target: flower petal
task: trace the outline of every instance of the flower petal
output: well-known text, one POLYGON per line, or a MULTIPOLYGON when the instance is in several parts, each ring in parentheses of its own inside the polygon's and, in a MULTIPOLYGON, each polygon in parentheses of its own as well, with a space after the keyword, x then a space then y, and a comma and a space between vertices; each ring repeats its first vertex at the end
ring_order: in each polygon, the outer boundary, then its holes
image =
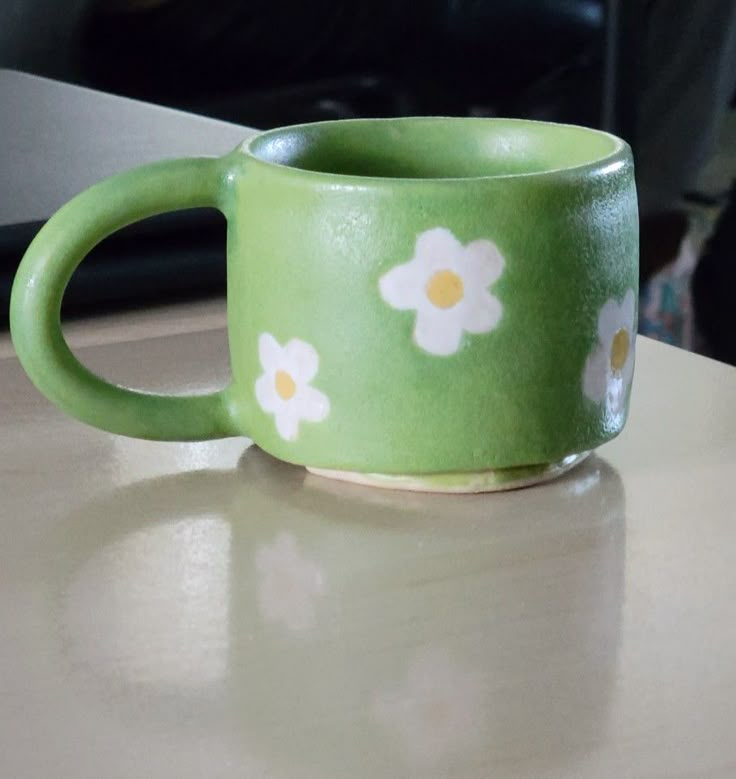
POLYGON ((620 309, 623 322, 623 326, 627 327, 631 331, 636 331, 635 313, 636 303, 634 291, 632 289, 628 289, 620 306, 620 309))
POLYGON ((273 374, 267 372, 260 376, 255 383, 255 396, 260 407, 267 413, 275 413, 277 409, 281 406, 281 400, 276 396, 273 374))
POLYGON ((290 374, 297 384, 303 383, 307 383, 312 380, 318 371, 319 363, 319 357, 317 352, 312 345, 296 338, 289 341, 284 348, 284 367, 290 374))
POLYGON ((266 372, 274 372, 278 369, 282 353, 282 348, 271 333, 262 333, 259 337, 259 358, 262 366, 266 372))
POLYGON ((603 346, 610 347, 613 337, 618 330, 625 327, 627 329, 631 327, 631 321, 626 321, 622 313, 621 306, 617 303, 615 299, 611 298, 602 306, 598 319, 598 334, 600 342, 603 346))
POLYGON ((588 398, 597 403, 601 402, 606 395, 609 375, 609 363, 608 352, 604 346, 599 344, 586 360, 583 376, 583 391, 588 398))
POLYGON ((421 233, 416 240, 414 257, 416 261, 421 261, 422 265, 428 272, 443 267, 453 268, 464 252, 462 245, 449 229, 441 227, 436 227, 421 233))
POLYGON ((607 409, 613 417, 617 417, 622 413, 626 397, 627 387, 622 376, 616 376, 612 375, 608 377, 608 383, 606 393, 606 399, 607 409))
POLYGON ((457 316, 447 316, 427 310, 418 310, 414 333, 414 339, 419 347, 432 354, 443 356, 454 354, 460 347, 463 331, 461 322, 457 316))
POLYGON ((626 360, 622 369, 621 374, 625 389, 630 385, 633 375, 635 359, 635 345, 636 333, 629 332, 630 341, 630 345, 626 360))
POLYGON ((295 403, 292 401, 282 405, 275 415, 276 428, 280 436, 287 441, 292 441, 296 439, 298 435, 299 425, 299 414, 295 403))
POLYGON ((497 247, 492 241, 481 239, 469 243, 464 249, 457 266, 460 271, 467 286, 472 283, 486 289, 501 276, 504 266, 504 259, 497 247))
POLYGON ((324 420, 328 416, 330 409, 330 404, 329 399, 325 394, 313 387, 309 386, 303 386, 293 400, 300 418, 312 422, 319 422, 324 420))
POLYGON ((428 277, 418 262, 412 261, 396 266, 390 270, 379 279, 379 288, 381 296, 389 305, 399 310, 415 309, 424 295, 424 286, 428 277))
POLYGON ((481 289, 466 297, 462 304, 462 329, 474 334, 486 333, 494 329, 500 321, 502 314, 502 306, 499 300, 485 289, 481 289))

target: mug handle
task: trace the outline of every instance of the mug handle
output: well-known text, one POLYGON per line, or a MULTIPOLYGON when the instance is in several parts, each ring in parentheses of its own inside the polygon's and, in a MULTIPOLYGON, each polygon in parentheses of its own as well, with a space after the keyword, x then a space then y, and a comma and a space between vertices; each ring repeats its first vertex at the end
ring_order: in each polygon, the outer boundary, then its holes
POLYGON ((30 245, 17 271, 12 290, 10 308, 11 336, 21 364, 37 388, 64 411, 82 421, 112 433, 153 440, 192 441, 246 434, 237 427, 229 408, 227 389, 204 395, 174 396, 135 391, 108 382, 88 370, 73 355, 62 334, 60 312, 64 291, 74 270, 95 245, 115 231, 135 221, 167 211, 198 207, 215 207, 227 217, 226 200, 230 175, 227 158, 189 158, 154 163, 112 176, 80 193, 60 209, 39 232, 30 245))

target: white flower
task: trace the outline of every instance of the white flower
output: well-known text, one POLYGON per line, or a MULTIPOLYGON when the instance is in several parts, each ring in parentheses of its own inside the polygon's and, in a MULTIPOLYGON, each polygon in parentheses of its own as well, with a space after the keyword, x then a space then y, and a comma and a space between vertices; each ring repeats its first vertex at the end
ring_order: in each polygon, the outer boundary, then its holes
POLYGON ((416 310, 414 339, 418 346, 432 354, 445 356, 453 354, 459 349, 464 331, 475 334, 489 332, 497 326, 502 314, 502 307, 498 299, 489 292, 489 286, 498 279, 503 270, 504 260, 494 243, 488 240, 476 240, 463 246, 447 228, 437 227, 420 234, 417 239, 412 260, 394 267, 379 279, 380 294, 389 305, 400 310, 416 310))
POLYGON ((284 440, 293 441, 298 437, 300 421, 321 422, 328 416, 330 408, 329 397, 309 385, 318 372, 319 360, 316 350, 309 344, 298 339, 292 339, 283 348, 270 333, 262 333, 259 339, 259 356, 264 372, 255 382, 255 394, 260 407, 266 412, 274 415, 277 431, 284 440))
POLYGON ((264 620, 271 623, 279 623, 293 631, 301 631, 313 626, 315 619, 315 600, 325 593, 324 577, 320 567, 302 555, 298 547, 297 541, 293 534, 282 532, 276 538, 272 544, 260 546, 256 554, 256 568, 258 573, 257 594, 259 610, 264 620))
POLYGON ((633 290, 629 289, 620 304, 613 298, 607 301, 600 310, 597 329, 598 342, 587 359, 583 374, 583 391, 588 398, 596 403, 605 402, 607 412, 615 418, 622 414, 628 390, 633 376, 635 343, 635 296, 633 290))
POLYGON ((460 667, 442 650, 428 649, 421 652, 409 667, 406 681, 394 692, 381 694, 374 700, 373 712, 376 719, 399 734, 412 763, 432 764, 439 760, 465 751, 479 741, 484 727, 484 686, 481 674, 460 667))

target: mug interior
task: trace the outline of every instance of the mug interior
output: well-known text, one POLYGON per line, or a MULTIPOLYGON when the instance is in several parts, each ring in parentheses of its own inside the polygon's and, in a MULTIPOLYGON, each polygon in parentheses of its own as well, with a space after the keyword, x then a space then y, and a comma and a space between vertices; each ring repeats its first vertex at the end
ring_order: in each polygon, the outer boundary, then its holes
POLYGON ((247 143, 247 151, 264 162, 319 173, 362 177, 428 179, 453 179, 529 175, 540 174, 599 163, 621 150, 624 142, 608 133, 577 126, 513 119, 409 117, 393 119, 367 119, 324 122, 288 127, 263 133, 247 143))

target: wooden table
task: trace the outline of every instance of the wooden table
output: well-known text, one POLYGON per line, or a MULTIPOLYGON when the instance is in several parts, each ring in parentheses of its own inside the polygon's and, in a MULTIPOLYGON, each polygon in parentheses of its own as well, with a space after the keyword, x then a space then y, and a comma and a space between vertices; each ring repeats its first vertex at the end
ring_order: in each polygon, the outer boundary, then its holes
MULTIPOLYGON (((735 777, 736 767, 736 369, 640 338, 631 419, 623 435, 560 481, 513 493, 464 497, 408 495, 333 483, 272 460, 242 439, 190 444, 151 443, 108 435, 66 418, 35 393, 5 342, 0 351, 0 776, 15 779, 320 777, 565 778, 735 777)), ((69 335, 87 365, 111 378, 152 389, 206 390, 225 383, 228 375, 223 305, 217 302, 71 325, 69 335)))

